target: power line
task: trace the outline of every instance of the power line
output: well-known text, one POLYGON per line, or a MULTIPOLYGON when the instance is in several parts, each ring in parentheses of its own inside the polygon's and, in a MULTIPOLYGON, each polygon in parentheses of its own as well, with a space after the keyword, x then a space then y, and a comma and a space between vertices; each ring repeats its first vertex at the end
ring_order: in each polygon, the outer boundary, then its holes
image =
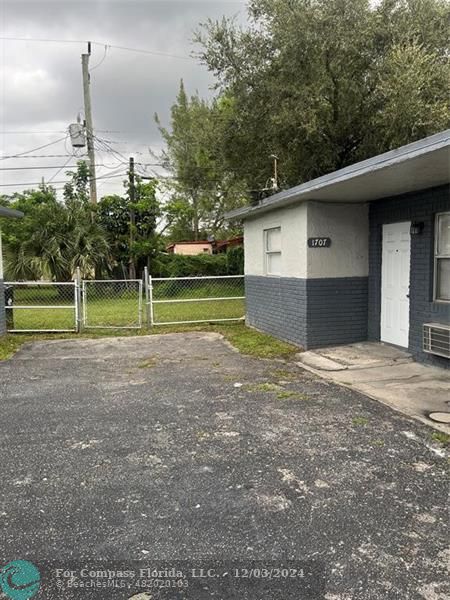
POLYGON ((128 160, 122 153, 117 150, 113 149, 107 142, 107 141, 100 138, 96 136, 94 136, 94 138, 101 147, 100 150, 103 147, 104 150, 111 153, 117 157, 115 158, 121 159, 127 163, 128 165, 128 160))
MULTIPOLYGON (((10 167, 0 168, 0 171, 11 171, 32 170, 49 169, 53 169, 64 168, 73 157, 71 156, 70 156, 66 164, 61 166, 62 165, 55 165, 47 166, 49 165, 41 166, 19 167, 10 167)), ((77 166, 75 165, 70 165, 73 166, 77 166)))
MULTIPOLYGON (((24 183, 1 184, 0 183, 0 187, 13 187, 22 186, 41 185, 42 182, 22 182, 24 183)), ((121 172, 123 173, 111 174, 97 177, 96 180, 115 178, 116 178, 128 175, 127 174, 126 172, 121 172)), ((58 184, 64 184, 69 182, 67 181, 56 181, 53 183, 58 184)))
POLYGON ((107 55, 108 47, 109 46, 105 45, 104 54, 101 60, 94 66, 89 69, 90 73, 91 72, 101 66, 104 61, 105 60, 107 55))
POLYGON ((44 145, 13 155, 6 156, 0 157, 1 160, 4 160, 8 158, 13 158, 20 157, 24 155, 50 146, 63 141, 68 137, 66 135, 65 137, 58 139, 44 145))
MULTIPOLYGON (((66 133, 66 130, 22 130, 18 131, 0 131, 0 135, 23 135, 21 134, 29 135, 39 134, 62 133, 66 133)), ((135 134, 140 132, 130 132, 118 130, 111 130, 95 129, 95 132, 100 133, 128 133, 135 134)))
MULTIPOLYGON (((8 156, 0 157, 2 159, 10 159, 14 158, 21 159, 47 158, 67 158, 67 152, 66 154, 62 154, 42 155, 38 155, 16 156, 8 156)), ((73 158, 82 160, 83 158, 87 158, 87 154, 79 155, 73 154, 75 155, 70 155, 74 157, 73 158)))
MULTIPOLYGON (((195 60, 194 58, 186 55, 181 55, 152 50, 128 47, 126 46, 122 46, 96 41, 90 41, 92 45, 99 46, 143 54, 186 60, 195 60)), ((11 37, 5 37, 1 36, 0 40, 9 41, 15 41, 51 43, 83 44, 89 43, 89 41, 90 40, 68 40, 45 38, 33 38, 11 37)))
POLYGON ((74 40, 66 40, 47 38, 35 38, 13 37, 5 37, 1 36, 0 39, 7 41, 21 41, 44 42, 67 43, 86 43, 86 41, 74 40))
MULTIPOLYGON (((162 56, 172 58, 184 60, 188 60, 190 61, 195 59, 193 57, 161 52, 159 51, 152 51, 144 49, 139 49, 122 46, 114 45, 109 45, 110 48, 118 49, 120 50, 138 53, 158 56, 162 56)), ((97 44, 99 42, 93 42, 97 44)))
MULTIPOLYGON (((0 167, 0 171, 13 171, 29 170, 52 169, 64 168, 70 160, 78 158, 78 157, 70 155, 65 165, 45 165, 25 167, 0 167)), ((95 166, 110 169, 114 169, 124 164, 121 160, 119 163, 113 164, 95 163, 95 166)), ((138 163, 136 164, 147 166, 164 166, 157 163, 138 163)), ((71 168, 78 165, 70 165, 71 168)), ((66 155, 60 155, 66 158, 66 155)), ((80 161, 77 162, 87 162, 78 160, 80 161)))
POLYGON ((47 184, 48 184, 53 181, 56 176, 61 172, 64 167, 67 167, 68 164, 72 159, 71 155, 66 162, 65 164, 58 168, 58 169, 47 182, 47 184))
POLYGON ((0 131, 0 135, 19 135, 23 134, 30 135, 39 134, 60 133, 66 133, 66 131, 64 130, 41 130, 25 131, 21 130, 23 131, 0 131))

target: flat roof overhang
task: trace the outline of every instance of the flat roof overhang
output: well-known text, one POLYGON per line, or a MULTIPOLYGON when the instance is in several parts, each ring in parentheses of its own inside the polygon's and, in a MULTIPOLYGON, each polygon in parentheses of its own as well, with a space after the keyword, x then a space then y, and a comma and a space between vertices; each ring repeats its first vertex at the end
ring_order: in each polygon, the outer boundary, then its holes
POLYGON ((0 217, 15 218, 20 218, 24 216, 22 212, 12 209, 0 206, 0 217))
POLYGON ((227 213, 226 219, 245 219, 296 203, 311 200, 340 203, 362 203, 446 184, 450 182, 450 129, 442 132, 318 178, 274 195, 255 206, 246 206, 227 213))

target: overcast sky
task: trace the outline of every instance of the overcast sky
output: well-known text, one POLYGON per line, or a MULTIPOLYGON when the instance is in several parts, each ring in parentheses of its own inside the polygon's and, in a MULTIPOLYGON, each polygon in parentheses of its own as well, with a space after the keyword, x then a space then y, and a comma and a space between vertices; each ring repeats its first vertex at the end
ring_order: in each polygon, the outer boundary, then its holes
MULTIPOLYGON (((182 77, 189 93, 199 92, 202 96, 209 96, 212 82, 210 74, 189 56, 194 48, 191 42, 194 29, 209 17, 234 16, 241 22, 245 22, 245 2, 237 0, 140 0, 64 0, 42 1, 3 0, 1 4, 2 37, 10 37, 65 40, 90 40, 102 43, 177 55, 185 58, 155 56, 111 48, 94 45, 91 59, 91 84, 94 124, 98 136, 126 157, 134 155, 137 161, 152 162, 147 148, 161 149, 161 140, 153 120, 156 111, 167 125, 169 113, 182 77)), ((1 157, 22 153, 63 137, 69 124, 76 121, 77 113, 83 109, 80 54, 88 49, 84 43, 62 43, 1 40, 2 94, 1 121, 1 157)), ((34 157, 0 159, 0 193, 19 191, 29 186, 7 187, 3 184, 41 181, 42 176, 57 183, 65 178, 63 168, 58 175, 56 167, 64 164, 69 157, 70 143, 61 142, 31 153, 34 157), (27 167, 20 171, 5 170, 6 167, 27 167), (67 156, 45 158, 40 155, 63 155, 67 156), (51 169, 31 168, 51 165, 51 169)), ((120 157, 106 152, 96 156, 96 162, 106 164, 109 168, 99 168, 96 176, 121 172, 120 157)), ((99 181, 99 196, 120 191, 122 177, 99 181)))

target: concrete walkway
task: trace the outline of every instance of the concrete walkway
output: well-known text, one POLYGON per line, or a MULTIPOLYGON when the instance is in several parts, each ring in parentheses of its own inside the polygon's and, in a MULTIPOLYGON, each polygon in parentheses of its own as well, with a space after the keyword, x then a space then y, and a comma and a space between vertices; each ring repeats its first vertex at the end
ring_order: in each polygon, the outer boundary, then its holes
POLYGON ((416 363, 407 352, 381 343, 364 342, 343 346, 332 347, 308 351, 299 355, 299 365, 324 378, 359 391, 429 425, 450 435, 450 426, 447 421, 450 416, 450 371, 416 363), (447 423, 437 422, 428 416, 434 413, 446 414, 447 423))

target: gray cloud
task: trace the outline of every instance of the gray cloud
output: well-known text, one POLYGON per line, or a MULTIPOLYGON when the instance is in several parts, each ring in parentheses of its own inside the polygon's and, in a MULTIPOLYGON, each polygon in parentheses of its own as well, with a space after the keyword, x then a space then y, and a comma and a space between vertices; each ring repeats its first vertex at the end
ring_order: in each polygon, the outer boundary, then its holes
MULTIPOLYGON (((193 32, 207 18, 219 18, 223 15, 234 16, 245 23, 245 3, 238 1, 214 0, 204 1, 179 0, 175 1, 117 1, 91 0, 87 2, 59 0, 42 2, 34 1, 8 0, 2 4, 3 35, 7 37, 62 39, 67 40, 93 40, 107 44, 146 49, 183 56, 187 60, 142 54, 109 48, 101 65, 92 71, 92 96, 95 127, 106 132, 98 134, 106 139, 119 142, 111 145, 125 155, 139 152, 137 159, 148 160, 147 147, 161 148, 161 140, 152 116, 157 111, 164 123, 168 123, 169 112, 178 90, 180 78, 184 79, 188 92, 194 93, 197 89, 202 96, 210 96, 211 76, 203 67, 189 57, 193 49, 191 41, 193 32)), ((83 43, 47 43, 15 41, 6 41, 1 44, 2 96, 1 131, 22 131, 23 133, 1 134, 2 155, 16 154, 57 139, 83 106, 80 55, 87 50, 83 43), (50 133, 27 133, 46 130, 50 133)), ((56 171, 49 170, 2 171, 1 183, 38 182, 43 175, 48 180, 56 171)), ((65 158, 2 159, 0 167, 22 167, 63 164, 65 158)), ((104 46, 94 45, 90 67, 94 67, 104 58, 104 46)), ((100 193, 120 191, 120 180, 104 181, 100 193)), ((66 147, 61 143, 41 151, 42 154, 66 154, 66 147)), ((99 155, 97 162, 119 162, 110 154, 99 155)), ((1 187, 0 192, 20 191, 22 187, 1 187)), ((61 181, 63 170, 54 180, 61 181)), ((100 169, 100 175, 109 171, 100 169)))

